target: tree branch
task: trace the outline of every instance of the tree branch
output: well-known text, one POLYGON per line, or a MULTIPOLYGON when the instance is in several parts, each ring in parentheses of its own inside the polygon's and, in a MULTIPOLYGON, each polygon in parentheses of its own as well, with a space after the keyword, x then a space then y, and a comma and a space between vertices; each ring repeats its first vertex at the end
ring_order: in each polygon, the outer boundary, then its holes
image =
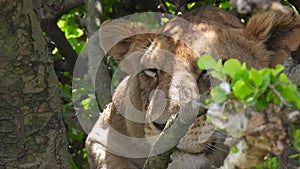
POLYGON ((57 0, 53 1, 48 1, 46 2, 42 0, 36 0, 38 1, 34 1, 34 9, 37 13, 40 19, 41 26, 42 30, 46 33, 46 35, 50 37, 52 41, 53 41, 60 52, 66 59, 66 63, 62 64, 60 63, 56 63, 55 66, 58 69, 62 69, 66 70, 72 74, 77 57, 77 54, 67 40, 64 34, 58 27, 56 23, 58 18, 69 11, 84 4, 84 0, 71 0, 61 1, 57 0), (63 66, 61 67, 58 66, 63 66))
POLYGON ((268 87, 272 89, 276 96, 279 97, 280 101, 285 105, 287 105, 287 102, 286 101, 276 88, 272 85, 268 84, 268 87))
POLYGON ((64 34, 56 24, 57 23, 50 20, 42 20, 41 23, 41 27, 46 34, 46 35, 50 37, 52 41, 56 44, 56 46, 60 52, 66 59, 67 63, 64 68, 72 74, 77 57, 77 53, 75 52, 70 44, 67 39, 66 39, 64 34))
POLYGON ((34 9, 37 13, 41 21, 42 20, 48 20, 55 21, 64 14, 77 7, 84 5, 84 0, 63 0, 65 1, 57 0, 48 1, 40 0, 36 0, 32 3, 34 3, 34 9))
POLYGON ((200 103, 205 102, 203 101, 207 98, 206 95, 203 97, 195 99, 191 102, 186 104, 185 106, 181 108, 175 116, 171 117, 166 126, 162 132, 152 148, 148 158, 145 164, 143 169, 166 169, 170 160, 170 156, 179 142, 182 137, 186 134, 188 130, 190 125, 194 123, 196 118, 206 113, 206 109, 202 107, 200 103), (162 150, 166 150, 165 152, 161 153, 162 150))

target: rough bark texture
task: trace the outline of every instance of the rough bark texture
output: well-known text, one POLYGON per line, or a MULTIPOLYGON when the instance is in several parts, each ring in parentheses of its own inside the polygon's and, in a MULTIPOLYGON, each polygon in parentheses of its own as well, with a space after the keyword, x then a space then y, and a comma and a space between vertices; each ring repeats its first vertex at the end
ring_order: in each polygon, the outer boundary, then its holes
POLYGON ((82 0, 67 0, 63 1, 59 0, 34 0, 33 2, 33 6, 36 13, 37 13, 41 23, 41 27, 46 34, 47 36, 51 38, 51 41, 53 41, 60 52, 66 59, 67 60, 62 62, 60 59, 55 59, 55 68, 59 71, 64 70, 68 71, 72 74, 77 57, 77 53, 75 52, 70 44, 67 40, 64 34, 58 27, 56 23, 57 23, 58 18, 62 16, 64 14, 77 7, 84 5, 84 1, 82 0))
POLYGON ((42 32, 35 12, 33 10, 32 1, 22 0, 15 1, 7 0, 0 0, 0 61, 0 108, 1 112, 0 119, 0 168, 39 168, 44 169, 51 168, 70 168, 69 161, 68 146, 61 114, 59 93, 57 85, 57 81, 48 49, 45 41, 42 36, 42 32))

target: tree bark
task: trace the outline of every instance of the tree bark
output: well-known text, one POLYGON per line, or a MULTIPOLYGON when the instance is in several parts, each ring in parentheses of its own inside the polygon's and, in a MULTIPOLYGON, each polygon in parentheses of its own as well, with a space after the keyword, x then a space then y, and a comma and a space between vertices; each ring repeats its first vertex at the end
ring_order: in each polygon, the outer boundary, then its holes
POLYGON ((63 1, 57 0, 50 0, 46 1, 42 0, 34 0, 33 3, 33 7, 35 11, 38 15, 41 25, 42 30, 46 33, 46 35, 50 37, 52 41, 53 41, 60 52, 66 59, 66 60, 62 62, 62 61, 58 59, 54 60, 55 61, 55 65, 54 65, 57 70, 63 70, 67 71, 72 74, 77 57, 77 53, 75 52, 70 44, 67 40, 63 32, 58 28, 57 24, 57 20, 64 14, 77 7, 84 5, 84 1, 82 0, 67 0, 63 1))
POLYGON ((0 18, 0 79, 0 108, 1 112, 0 119, 0 168, 70 168, 68 148, 64 125, 62 121, 62 113, 60 109, 61 102, 59 97, 58 82, 53 67, 53 62, 50 58, 50 54, 42 34, 36 14, 33 10, 32 1, 22 0, 17 1, 5 0, 0 0, 0 9, 1 13, 0 18))

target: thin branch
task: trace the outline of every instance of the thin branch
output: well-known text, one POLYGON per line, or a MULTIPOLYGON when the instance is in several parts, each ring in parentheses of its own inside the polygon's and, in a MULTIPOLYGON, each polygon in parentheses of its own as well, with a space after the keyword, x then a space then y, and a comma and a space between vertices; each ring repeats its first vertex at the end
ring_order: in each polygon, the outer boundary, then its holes
POLYGON ((268 87, 272 89, 273 91, 279 98, 284 105, 287 105, 287 102, 286 101, 279 92, 273 85, 268 84, 268 87))
POLYGON ((84 0, 63 0, 65 1, 57 0, 46 1, 42 0, 37 0, 33 2, 34 4, 34 9, 38 15, 40 20, 46 20, 55 21, 64 14, 77 7, 84 5, 84 0))
POLYGON ((52 41, 56 44, 56 46, 62 55, 66 58, 67 64, 66 70, 70 72, 72 74, 76 61, 77 57, 77 53, 75 52, 70 44, 66 38, 64 34, 56 24, 57 23, 49 20, 42 20, 41 22, 41 26, 46 35, 50 37, 52 41))
POLYGON ((66 59, 67 64, 54 64, 58 67, 58 65, 63 65, 63 67, 59 67, 59 69, 63 69, 66 70, 72 74, 77 57, 77 53, 75 52, 63 33, 58 27, 56 23, 58 18, 62 16, 64 14, 75 8, 83 5, 85 1, 81 0, 69 0, 63 1, 57 0, 44 2, 43 0, 36 0, 38 1, 34 1, 34 9, 38 15, 40 20, 42 30, 46 33, 46 35, 50 37, 51 39, 55 44, 59 51, 66 59))

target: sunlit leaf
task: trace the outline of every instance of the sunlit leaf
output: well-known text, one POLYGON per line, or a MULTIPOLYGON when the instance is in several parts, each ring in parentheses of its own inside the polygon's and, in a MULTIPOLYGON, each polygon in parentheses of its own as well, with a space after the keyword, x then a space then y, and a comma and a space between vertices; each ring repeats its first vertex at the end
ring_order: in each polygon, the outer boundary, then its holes
POLYGON ((242 69, 241 65, 240 61, 239 61, 236 59, 231 59, 227 60, 224 64, 224 72, 227 74, 232 78, 234 78, 234 77, 236 73, 237 72, 242 69))
POLYGON ((212 71, 211 75, 213 76, 211 77, 218 79, 222 81, 225 81, 226 79, 225 72, 224 74, 222 62, 221 60, 218 60, 217 64, 215 66, 214 71, 212 71))
POLYGON ((262 83, 263 79, 262 81, 262 77, 259 71, 255 69, 251 69, 249 72, 249 79, 253 81, 256 87, 259 87, 262 83))
POLYGON ((292 127, 292 131, 293 143, 296 148, 300 151, 300 129, 296 128, 297 127, 293 125, 292 127))
POLYGON ((229 1, 224 1, 226 2, 222 2, 219 4, 219 8, 224 9, 228 9, 232 6, 231 5, 229 1))
POLYGON ((188 3, 187 6, 187 7, 189 10, 195 6, 196 2, 190 2, 192 3, 188 3))
POLYGON ((267 102, 265 97, 261 97, 255 100, 257 101, 254 103, 255 108, 259 111, 261 111, 266 108, 268 102, 267 102))
POLYGON ((212 100, 217 103, 220 103, 225 101, 226 99, 226 92, 219 86, 216 87, 211 90, 211 92, 212 100))
POLYGON ((284 66, 279 64, 280 65, 276 65, 275 70, 275 76, 282 72, 283 72, 284 68, 284 66))
POLYGON ((287 76, 286 74, 280 74, 279 77, 279 81, 282 83, 289 83, 290 81, 287 76))
POLYGON ((217 64, 216 60, 214 58, 207 54, 202 55, 199 59, 198 62, 197 62, 200 69, 205 70, 209 70, 214 69, 217 64))
POLYGON ((236 72, 236 74, 234 78, 233 77, 231 85, 234 86, 236 82, 241 80, 247 82, 249 81, 249 71, 244 69, 239 70, 241 71, 236 72))
POLYGON ((234 86, 234 90, 233 91, 235 96, 240 99, 242 100, 247 99, 245 98, 249 96, 249 95, 254 93, 252 89, 243 81, 239 80, 241 81, 237 81, 234 86))
POLYGON ((237 146, 231 146, 230 148, 230 152, 234 153, 238 153, 239 149, 238 150, 237 146))

